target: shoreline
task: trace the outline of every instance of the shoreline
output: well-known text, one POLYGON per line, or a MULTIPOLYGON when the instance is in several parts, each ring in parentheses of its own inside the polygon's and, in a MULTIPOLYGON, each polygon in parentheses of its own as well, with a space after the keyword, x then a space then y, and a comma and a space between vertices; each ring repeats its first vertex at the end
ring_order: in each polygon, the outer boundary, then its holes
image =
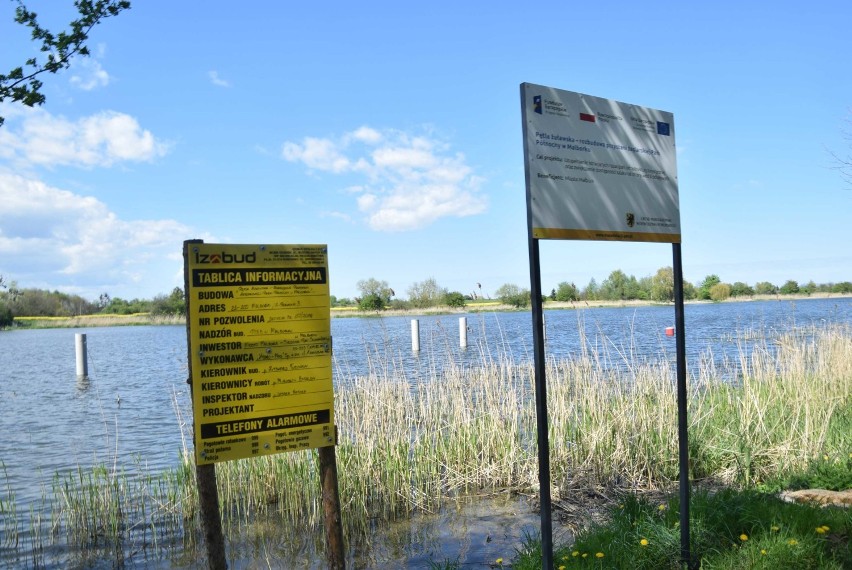
MULTIPOLYGON (((78 328, 110 326, 186 325, 185 315, 151 315, 147 313, 137 313, 129 315, 106 314, 84 315, 69 317, 15 317, 16 324, 12 329, 78 328)), ((331 307, 331 318, 373 318, 407 316, 461 315, 473 313, 494 312, 530 312, 530 306, 518 308, 491 300, 483 302, 473 302, 463 307, 456 308, 444 307, 434 307, 422 309, 388 309, 380 311, 362 311, 355 307, 331 307)), ((622 308, 654 306, 674 306, 674 302, 660 302, 644 300, 629 300, 613 301, 605 300, 555 301, 547 300, 543 305, 543 310, 577 310, 607 308, 622 308)), ((815 293, 808 295, 756 295, 748 297, 732 297, 723 301, 695 300, 685 301, 685 305, 726 303, 739 303, 769 301, 792 302, 822 299, 845 299, 852 298, 852 294, 838 293, 815 293)))
MULTIPOLYGON (((362 311, 354 307, 335 307, 331 309, 332 317, 342 318, 349 317, 415 316, 444 315, 490 312, 529 312, 530 306, 519 308, 493 301, 482 303, 473 302, 461 308, 439 307, 420 309, 388 309, 381 311, 362 311)), ((548 300, 543 303, 543 310, 614 308, 661 306, 673 307, 675 303, 634 299, 617 301, 603 300, 556 301, 548 300)), ((784 295, 755 295, 747 297, 732 297, 722 301, 700 300, 686 300, 684 305, 738 303, 767 301, 790 302, 815 299, 841 299, 852 298, 852 294, 840 293, 816 293, 809 295, 800 294, 784 295)))

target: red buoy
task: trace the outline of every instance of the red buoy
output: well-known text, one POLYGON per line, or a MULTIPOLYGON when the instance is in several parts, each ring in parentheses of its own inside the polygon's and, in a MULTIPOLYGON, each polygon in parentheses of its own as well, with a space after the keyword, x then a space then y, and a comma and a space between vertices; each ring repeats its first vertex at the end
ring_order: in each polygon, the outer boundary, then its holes
POLYGON ((667 327, 665 330, 665 334, 670 337, 674 336, 675 332, 675 328, 673 327, 667 327))

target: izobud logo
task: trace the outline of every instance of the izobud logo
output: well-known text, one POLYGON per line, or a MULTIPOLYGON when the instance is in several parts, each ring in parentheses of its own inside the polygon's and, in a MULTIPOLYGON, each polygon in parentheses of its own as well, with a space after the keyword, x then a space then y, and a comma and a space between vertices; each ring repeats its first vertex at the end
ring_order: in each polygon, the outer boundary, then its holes
POLYGON ((539 95, 535 95, 533 98, 533 108, 534 112, 538 114, 542 114, 543 113, 542 106, 542 97, 539 95))
POLYGON ((198 264, 213 264, 256 263, 256 253, 254 252, 246 254, 230 254, 225 252, 217 253, 211 253, 207 254, 203 253, 195 252, 195 262, 198 264))

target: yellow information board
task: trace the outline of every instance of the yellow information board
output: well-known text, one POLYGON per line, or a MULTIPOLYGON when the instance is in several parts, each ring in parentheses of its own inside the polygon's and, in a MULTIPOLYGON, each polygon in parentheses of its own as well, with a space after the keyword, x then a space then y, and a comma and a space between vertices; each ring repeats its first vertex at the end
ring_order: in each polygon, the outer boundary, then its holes
POLYGON ((188 320, 196 461, 198 465, 309 448, 329 446, 335 442, 327 249, 326 245, 232 245, 185 242, 188 296, 188 320))

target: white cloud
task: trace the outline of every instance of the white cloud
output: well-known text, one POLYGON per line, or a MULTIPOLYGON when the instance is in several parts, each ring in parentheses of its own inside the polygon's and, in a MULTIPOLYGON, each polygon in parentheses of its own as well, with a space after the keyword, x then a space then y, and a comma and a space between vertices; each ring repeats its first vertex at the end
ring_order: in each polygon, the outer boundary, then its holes
POLYGON ((83 167, 110 166, 121 161, 149 161, 166 154, 170 145, 155 138, 150 131, 142 129, 137 120, 127 114, 108 111, 85 117, 73 122, 61 117, 56 117, 40 109, 32 109, 16 116, 20 121, 7 121, 0 136, 1 156, 19 163, 46 166, 67 165, 83 167))
POLYGON ((423 148, 407 147, 387 147, 378 149, 372 153, 373 163, 379 168, 406 170, 422 169, 427 170, 436 166, 437 162, 437 158, 432 154, 432 149, 427 147, 423 148))
POLYGON ((362 126, 354 131, 350 134, 351 138, 355 140, 370 144, 376 144, 382 140, 382 134, 376 130, 366 126, 362 126))
POLYGON ((342 212, 334 211, 328 211, 326 212, 321 212, 320 216, 324 218, 329 218, 338 219, 345 222, 350 223, 353 221, 350 215, 342 212))
POLYGON ((84 91, 90 91, 100 87, 104 87, 108 85, 110 81, 110 76, 102 66, 100 60, 106 55, 106 44, 99 43, 92 54, 88 57, 76 57, 71 60, 70 73, 70 84, 84 91))
POLYGON ((226 88, 231 87, 230 82, 220 77, 217 71, 213 70, 208 71, 208 77, 213 85, 226 88))
POLYGON ((352 165, 346 157, 341 154, 337 144, 330 140, 307 137, 301 145, 288 142, 284 144, 282 153, 285 159, 292 162, 302 162, 311 169, 340 173, 351 169, 352 165))
POLYGON ((145 273, 155 273, 151 267, 171 258, 170 264, 175 264, 173 252, 180 251, 183 236, 193 236, 191 229, 174 220, 121 220, 99 200, 52 187, 40 181, 0 171, 0 257, 3 261, 3 272, 23 283, 30 283, 45 274, 51 275, 51 288, 59 283, 72 284, 95 284, 102 288, 108 284, 125 284, 136 281, 145 273))
POLYGON ((448 144, 426 135, 413 136, 400 131, 380 131, 363 125, 356 130, 335 138, 306 137, 301 143, 287 142, 283 145, 282 156, 286 161, 302 163, 311 170, 364 177, 361 183, 347 185, 344 192, 355 197, 355 203, 371 228, 386 231, 401 231, 422 228, 443 217, 461 217, 479 214, 487 208, 487 199, 479 192, 483 179, 475 175, 462 153, 452 153, 448 144))
POLYGON ((70 78, 70 83, 74 86, 85 91, 90 91, 100 87, 104 87, 108 85, 110 80, 109 74, 104 70, 99 61, 88 58, 78 58, 73 65, 73 72, 70 78))

